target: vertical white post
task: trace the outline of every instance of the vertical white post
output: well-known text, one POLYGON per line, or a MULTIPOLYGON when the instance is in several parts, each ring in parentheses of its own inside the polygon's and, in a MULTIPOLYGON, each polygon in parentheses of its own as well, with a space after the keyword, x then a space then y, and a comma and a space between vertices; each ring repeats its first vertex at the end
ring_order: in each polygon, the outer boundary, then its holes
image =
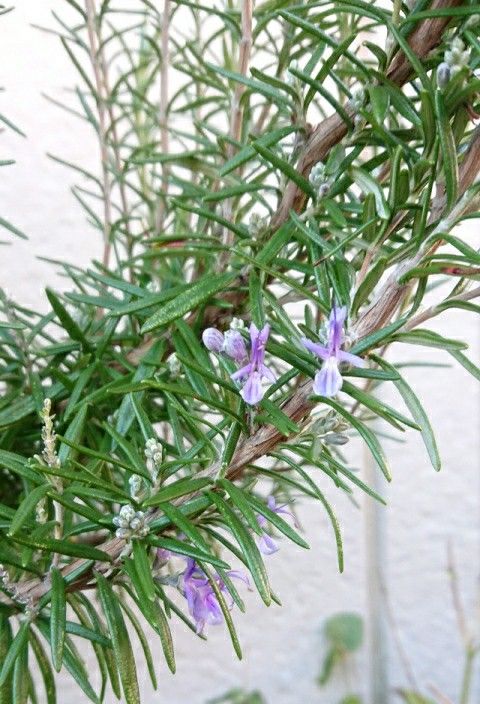
MULTIPOLYGON (((385 601, 386 593, 386 512, 384 507, 373 499, 367 496, 365 500, 365 524, 364 528, 366 544, 366 616, 366 634, 368 685, 369 695, 368 701, 372 704, 389 704, 388 649, 387 609, 385 601)), ((381 480, 381 474, 369 451, 365 448, 364 455, 364 472, 365 480, 377 493, 382 494, 386 485, 381 480)))

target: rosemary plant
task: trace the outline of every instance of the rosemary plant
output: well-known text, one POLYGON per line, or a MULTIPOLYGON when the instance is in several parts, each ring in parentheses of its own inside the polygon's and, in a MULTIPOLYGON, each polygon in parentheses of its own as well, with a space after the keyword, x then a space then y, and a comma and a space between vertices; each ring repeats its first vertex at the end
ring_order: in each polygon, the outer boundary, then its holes
MULTIPOLYGON (((102 0, 64 0, 64 12, 54 13, 55 30, 79 76, 63 108, 89 123, 98 140, 99 172, 56 158, 79 175, 72 194, 103 241, 103 257, 83 270, 74 262, 55 263, 67 281, 62 291, 47 289, 48 313, 30 310, 1 294, 0 499, 0 701, 20 703, 37 701, 32 671, 39 666, 48 704, 56 702, 54 671, 68 670, 91 702, 103 701, 107 687, 128 704, 139 702, 136 661, 128 633, 138 632, 154 686, 156 673, 143 631, 146 620, 158 635, 168 667, 175 670, 174 637, 182 622, 202 638, 215 623, 228 628, 235 653, 242 655, 233 620, 246 588, 255 589, 266 606, 278 600, 269 581, 267 555, 279 548, 279 534, 306 549, 293 513, 292 501, 319 501, 330 519, 341 571, 344 567, 340 525, 321 488, 330 483, 346 494, 368 493, 375 502, 384 500, 350 469, 340 447, 354 434, 367 444, 387 482, 391 472, 372 421, 380 417, 397 432, 420 432, 433 468, 441 469, 434 434, 420 400, 385 354, 392 344, 440 347, 479 380, 480 374, 461 340, 447 339, 428 328, 431 320, 449 309, 478 313, 480 255, 458 224, 479 214, 480 132, 474 128, 479 87, 478 3, 453 0, 381 3, 360 0, 223 0, 201 3, 194 0, 102 0), (94 651, 102 681, 100 691, 93 690, 79 647, 86 642, 94 651), (383 387, 393 384, 399 391, 398 408, 382 401, 383 387)), ((3 218, 10 235, 23 234, 3 218)))

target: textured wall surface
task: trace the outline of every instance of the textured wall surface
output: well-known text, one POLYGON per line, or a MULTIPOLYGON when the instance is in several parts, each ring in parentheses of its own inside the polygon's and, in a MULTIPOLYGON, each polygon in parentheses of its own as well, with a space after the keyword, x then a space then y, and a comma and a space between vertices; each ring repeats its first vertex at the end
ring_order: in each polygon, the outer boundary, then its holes
MULTIPOLYGON (((322 653, 321 623, 326 617, 343 610, 365 613, 369 638, 379 613, 388 637, 377 657, 387 657, 390 689, 409 684, 397 641, 401 643, 419 685, 427 689, 432 684, 456 702, 462 663, 462 648, 453 610, 447 566, 447 547, 449 540, 455 552, 461 591, 473 628, 478 609, 479 539, 480 494, 479 489, 479 390, 463 368, 453 365, 449 367, 407 369, 406 374, 426 406, 437 435, 444 466, 438 475, 431 469, 422 443, 412 430, 401 443, 385 440, 395 479, 388 488, 379 482, 389 507, 374 511, 361 497, 357 507, 319 478, 343 525, 347 566, 343 575, 337 574, 333 536, 322 509, 316 505, 304 506, 300 513, 312 549, 308 552, 287 544, 267 562, 271 578, 284 606, 265 609, 254 595, 247 595, 248 614, 235 616, 244 650, 244 662, 236 662, 223 627, 212 628, 206 644, 176 625, 178 674, 173 678, 163 665, 159 646, 152 638, 154 654, 158 654, 159 692, 153 693, 144 667, 140 672, 146 704, 159 702, 199 704, 233 686, 262 689, 270 704, 335 703, 343 692, 340 684, 321 691, 315 684, 322 653), (375 598, 375 566, 371 559, 380 550, 380 580, 385 586, 375 598)), ((20 302, 37 305, 45 284, 62 285, 52 266, 36 257, 63 258, 80 266, 101 252, 99 238, 86 223, 69 189, 74 176, 45 155, 49 152, 94 169, 97 158, 96 143, 88 127, 46 101, 41 92, 61 99, 65 88, 71 86, 76 78, 57 39, 30 26, 30 22, 48 26, 50 9, 61 10, 64 2, 20 0, 16 11, 1 19, 0 65, 5 92, 0 94, 0 108, 27 133, 27 140, 8 132, 1 135, 1 158, 15 157, 17 164, 1 171, 0 200, 2 214, 30 235, 29 244, 17 240, 2 249, 1 282, 20 302)), ((470 343, 469 357, 479 362, 479 331, 467 314, 449 313, 431 327, 451 337, 460 336, 470 343)), ((353 689, 367 693, 372 660, 367 647, 349 674, 353 689)), ((84 700, 67 676, 60 678, 62 704, 83 704, 84 700)), ((417 358, 450 365, 448 354, 419 347, 417 358)), ((359 443, 352 443, 353 464, 367 472, 364 453, 359 443)), ((414 350, 392 349, 392 359, 409 361, 414 350)), ((393 391, 385 387, 385 399, 397 402, 393 391)), ((480 682, 476 683, 476 702, 480 696, 480 682)), ((472 242, 479 226, 472 225, 472 242)))

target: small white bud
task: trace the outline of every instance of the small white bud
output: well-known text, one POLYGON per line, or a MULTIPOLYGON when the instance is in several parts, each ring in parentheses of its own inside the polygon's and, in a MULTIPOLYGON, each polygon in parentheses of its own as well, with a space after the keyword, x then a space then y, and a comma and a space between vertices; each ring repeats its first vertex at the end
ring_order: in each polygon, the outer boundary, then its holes
POLYGON ((130 492, 131 497, 135 500, 138 500, 138 497, 141 490, 142 484, 142 478, 138 475, 132 475, 129 480, 130 492))
POLYGON ((245 323, 242 318, 233 317, 230 323, 230 329, 233 330, 241 330, 245 328, 245 323))
POLYGON ((178 376, 181 370, 181 364, 177 357, 176 353, 172 353, 167 360, 167 364, 169 371, 172 376, 178 376))
POLYGON ((158 473, 162 462, 162 446, 156 439, 151 438, 146 441, 144 453, 146 457, 146 466, 154 482, 157 480, 158 473))
POLYGON ((330 187, 330 182, 326 172, 326 166, 322 162, 318 162, 312 169, 309 176, 309 180, 311 184, 316 191, 319 197, 323 197, 329 193, 330 187))
POLYGON ((146 517, 144 513, 140 511, 136 512, 131 505, 126 505, 121 507, 118 515, 113 518, 113 524, 117 526, 116 537, 123 539, 130 540, 137 537, 143 537, 147 535, 149 531, 149 528, 146 522, 146 517))
POLYGON ((450 80, 451 76, 451 70, 449 64, 443 61, 437 68, 437 83, 440 88, 443 89, 447 86, 450 80))
POLYGON ((455 37, 451 42, 448 49, 445 51, 444 58, 444 62, 450 67, 451 73, 451 77, 453 77, 469 64, 470 57, 470 53, 469 49, 465 49, 465 44, 459 37, 455 37))

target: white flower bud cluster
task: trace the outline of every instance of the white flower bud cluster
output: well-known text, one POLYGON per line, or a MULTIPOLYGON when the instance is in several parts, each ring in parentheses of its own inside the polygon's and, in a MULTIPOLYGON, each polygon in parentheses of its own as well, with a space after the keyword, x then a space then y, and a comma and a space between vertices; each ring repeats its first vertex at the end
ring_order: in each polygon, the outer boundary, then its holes
POLYGON ((113 517, 113 523, 117 528, 115 537, 127 540, 144 537, 149 533, 149 528, 146 522, 146 517, 145 512, 137 511, 130 505, 123 505, 117 516, 113 517))
POLYGON ((178 376, 181 370, 181 364, 175 352, 168 357, 167 362, 167 366, 170 373, 172 377, 178 376))
POLYGON ((253 238, 257 237, 261 231, 265 229, 267 225, 267 219, 261 216, 257 213, 252 213, 249 219, 248 227, 249 233, 253 238))
POLYGON ((146 458, 146 466, 151 475, 154 482, 156 482, 162 461, 162 446, 156 439, 151 438, 146 441, 144 453, 146 458))
POLYGON ((315 190, 320 198, 327 195, 330 189, 330 180, 328 176, 327 176, 325 164, 321 162, 317 162, 312 169, 309 176, 309 181, 312 186, 315 190))
POLYGON ((340 446, 348 443, 349 438, 344 432, 349 428, 349 424, 334 411, 332 410, 322 417, 313 422, 310 429, 310 434, 314 436, 314 455, 321 450, 321 444, 334 445, 340 446))
POLYGON ((459 37, 455 37, 451 42, 449 48, 445 51, 444 58, 444 63, 447 64, 450 69, 450 75, 453 77, 469 64, 470 54, 470 50, 465 48, 465 44, 459 37))
POLYGON ((140 492, 142 487, 143 479, 138 475, 132 475, 129 480, 130 496, 136 501, 138 501, 140 492))
POLYGON ((43 422, 42 437, 44 448, 42 454, 42 458, 49 467, 56 468, 60 467, 60 462, 56 453, 56 436, 53 425, 54 415, 50 415, 51 411, 51 401, 48 397, 44 402, 40 416, 43 422))
POLYGON ((362 85, 353 90, 351 98, 349 102, 355 111, 359 111, 365 104, 367 96, 365 89, 362 85))
POLYGON ((38 502, 36 506, 35 512, 36 522, 40 524, 44 524, 48 521, 47 501, 46 497, 38 502))

